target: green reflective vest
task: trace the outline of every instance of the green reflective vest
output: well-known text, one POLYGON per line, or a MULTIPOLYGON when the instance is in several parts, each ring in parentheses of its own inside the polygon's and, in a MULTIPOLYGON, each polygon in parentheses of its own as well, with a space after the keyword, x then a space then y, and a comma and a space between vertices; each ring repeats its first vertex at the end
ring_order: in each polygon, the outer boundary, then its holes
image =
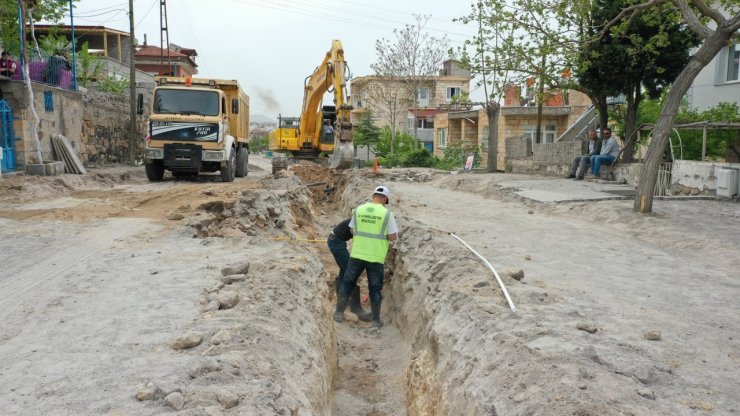
POLYGON ((389 245, 386 234, 388 223, 391 213, 383 204, 367 203, 353 210, 354 227, 353 240, 353 244, 350 257, 375 263, 384 263, 389 245))

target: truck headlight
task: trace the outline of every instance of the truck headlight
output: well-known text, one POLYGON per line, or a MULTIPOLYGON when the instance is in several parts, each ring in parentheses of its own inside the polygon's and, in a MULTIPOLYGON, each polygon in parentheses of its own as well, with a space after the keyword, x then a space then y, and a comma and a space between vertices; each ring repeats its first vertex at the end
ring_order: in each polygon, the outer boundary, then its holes
POLYGON ((144 149, 144 154, 147 159, 163 159, 163 149, 157 148, 150 148, 148 147, 144 149))
POLYGON ((203 154, 203 160, 208 161, 221 161, 225 159, 225 152, 223 151, 204 151, 203 154))

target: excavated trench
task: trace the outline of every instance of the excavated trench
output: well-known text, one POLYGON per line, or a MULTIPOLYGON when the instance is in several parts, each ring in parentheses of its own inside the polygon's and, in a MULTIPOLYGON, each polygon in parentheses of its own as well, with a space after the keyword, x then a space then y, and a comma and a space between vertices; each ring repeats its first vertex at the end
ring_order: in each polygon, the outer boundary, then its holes
MULTIPOLYGON (((238 392, 238 403, 229 414, 332 415, 454 415, 539 414, 546 404, 528 398, 546 393, 556 399, 546 405, 552 415, 612 415, 599 399, 573 402, 562 399, 583 374, 595 374, 598 356, 587 351, 579 359, 587 364, 557 367, 570 358, 543 355, 528 347, 517 327, 523 323, 536 328, 535 317, 525 319, 510 312, 498 287, 480 261, 449 236, 404 215, 417 204, 396 195, 391 206, 397 214, 401 234, 388 258, 382 315, 387 325, 379 332, 347 312, 347 322, 338 325, 330 318, 335 302, 333 286, 337 268, 323 240, 332 226, 368 197, 368 190, 389 178, 368 176, 363 171, 321 175, 309 168, 302 168, 312 183, 325 182, 321 187, 309 187, 291 171, 263 181, 263 188, 246 190, 234 200, 201 205, 199 214, 190 219, 194 237, 202 238, 205 244, 216 245, 235 237, 249 248, 249 270, 231 280, 224 271, 214 273, 215 285, 205 288, 198 307, 204 313, 194 328, 208 336, 191 368, 184 391, 190 403, 205 406, 222 401, 213 384, 238 392), (236 295, 240 301, 232 308, 211 307, 236 295)), ((548 296, 520 286, 518 296, 548 296)), ((507 286, 523 284, 506 277, 507 286)), ((365 278, 359 282, 366 295, 365 278)))

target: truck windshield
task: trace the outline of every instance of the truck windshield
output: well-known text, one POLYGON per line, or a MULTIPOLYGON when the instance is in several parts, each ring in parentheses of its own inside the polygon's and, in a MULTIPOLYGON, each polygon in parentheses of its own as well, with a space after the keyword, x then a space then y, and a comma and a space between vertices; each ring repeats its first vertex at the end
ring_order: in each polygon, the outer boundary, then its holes
POLYGON ((154 99, 154 105, 153 112, 159 114, 175 114, 192 115, 215 116, 219 114, 219 94, 215 91, 187 90, 176 89, 156 89, 154 99))

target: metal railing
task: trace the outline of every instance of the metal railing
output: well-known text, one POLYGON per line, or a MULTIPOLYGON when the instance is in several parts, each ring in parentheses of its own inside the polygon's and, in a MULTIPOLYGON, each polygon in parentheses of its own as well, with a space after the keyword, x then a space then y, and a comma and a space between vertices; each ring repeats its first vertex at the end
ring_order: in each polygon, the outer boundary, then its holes
MULTIPOLYGON (((74 75, 71 64, 66 58, 56 55, 44 60, 35 59, 29 62, 29 75, 32 81, 49 85, 60 87, 60 88, 74 90, 74 75)), ((13 74, 11 78, 16 80, 20 80, 24 79, 20 66, 17 71, 13 74)))

